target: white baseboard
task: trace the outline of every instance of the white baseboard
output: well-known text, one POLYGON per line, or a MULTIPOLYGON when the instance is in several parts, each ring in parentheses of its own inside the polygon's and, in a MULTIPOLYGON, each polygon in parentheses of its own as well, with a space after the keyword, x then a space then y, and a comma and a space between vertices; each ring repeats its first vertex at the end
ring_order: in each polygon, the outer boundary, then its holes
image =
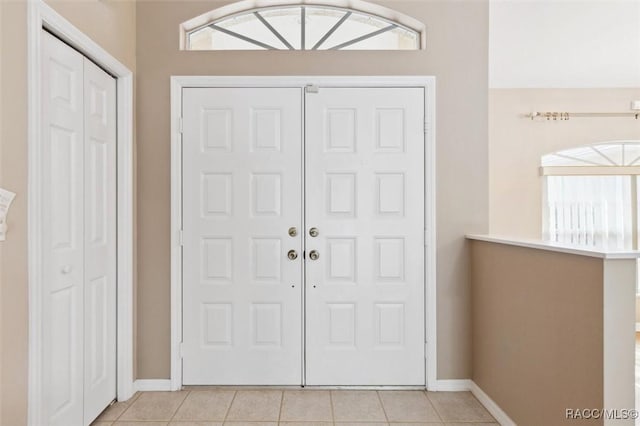
POLYGON ((134 382, 134 387, 135 391, 171 391, 171 381, 167 379, 139 379, 134 382))
POLYGON ((468 391, 470 390, 470 379, 457 379, 445 380, 439 379, 434 381, 436 382, 430 386, 428 386, 428 390, 431 391, 445 392, 468 391))
POLYGON ((476 383, 469 379, 469 389, 472 393, 484 406, 490 413, 498 422, 502 426, 517 426, 515 422, 492 400, 490 396, 485 393, 476 383))

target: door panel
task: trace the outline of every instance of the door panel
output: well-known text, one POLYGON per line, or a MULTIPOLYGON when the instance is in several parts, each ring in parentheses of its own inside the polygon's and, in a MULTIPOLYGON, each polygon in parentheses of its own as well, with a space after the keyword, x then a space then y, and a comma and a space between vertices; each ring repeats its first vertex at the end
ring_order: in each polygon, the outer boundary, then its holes
POLYGON ((83 142, 83 56, 46 32, 43 38, 42 77, 42 98, 43 176, 43 210, 44 214, 43 251, 43 330, 44 388, 47 403, 46 416, 48 424, 65 426, 83 424, 83 380, 81 367, 83 362, 83 282, 84 278, 83 255, 83 142))
POLYGON ((42 80, 43 190, 43 248, 42 260, 44 268, 42 309, 43 315, 43 388, 46 402, 45 413, 47 424, 68 426, 90 424, 116 397, 116 130, 116 93, 115 80, 72 48, 48 33, 43 32, 42 80))
POLYGON ((237 88, 188 88, 183 90, 183 236, 183 384, 188 385, 209 384, 232 385, 292 385, 301 383, 302 359, 302 237, 302 128, 301 89, 237 88), (297 260, 288 259, 287 254, 292 249, 298 253, 297 260), (293 237, 287 233, 292 226, 300 233, 293 237))
POLYGON ((116 84, 115 79, 84 57, 84 96, 85 100, 84 117, 85 128, 84 137, 84 258, 84 326, 84 424, 90 424, 110 402, 116 398, 116 84))
POLYGON ((424 365, 424 90, 416 88, 321 88, 319 93, 306 95, 306 169, 306 293, 306 377, 308 385, 423 385, 425 381, 424 365), (320 234, 313 238, 308 232, 314 226, 320 234), (315 261, 311 256, 313 250, 320 255, 315 261))

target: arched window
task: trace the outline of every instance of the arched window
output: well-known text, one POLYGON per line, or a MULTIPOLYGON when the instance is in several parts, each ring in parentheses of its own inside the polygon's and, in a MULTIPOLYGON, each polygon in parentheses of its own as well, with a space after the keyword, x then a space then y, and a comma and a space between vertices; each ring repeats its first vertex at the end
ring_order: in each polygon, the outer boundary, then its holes
MULTIPOLYGON (((339 2, 333 1, 329 4, 316 3, 310 4, 283 4, 264 7, 255 7, 257 1, 245 0, 210 12, 182 24, 182 48, 188 50, 416 50, 424 48, 424 25, 411 18, 386 8, 359 1, 349 1, 349 8, 336 6, 339 2), (357 9, 353 5, 362 7, 357 9)), ((276 4, 281 2, 274 1, 269 4, 276 4)))
POLYGON ((625 250, 638 249, 638 214, 639 210, 638 179, 640 172, 640 141, 612 141, 557 152, 543 156, 541 163, 541 174, 544 178, 543 213, 543 239, 553 242, 610 249, 625 250))

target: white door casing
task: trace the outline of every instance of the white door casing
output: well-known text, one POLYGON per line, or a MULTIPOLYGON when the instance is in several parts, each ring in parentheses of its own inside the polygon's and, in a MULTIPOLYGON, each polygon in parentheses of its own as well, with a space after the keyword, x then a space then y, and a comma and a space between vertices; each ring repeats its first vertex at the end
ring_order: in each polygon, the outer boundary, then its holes
MULTIPOLYGON (((423 115, 418 126, 423 147, 424 192, 418 196, 424 200, 422 228, 416 232, 424 245, 422 249, 423 280, 422 301, 424 307, 422 327, 425 332, 420 341, 420 347, 417 351, 422 359, 423 379, 419 381, 419 387, 427 383, 427 389, 439 389, 436 373, 437 358, 436 311, 435 217, 435 78, 421 76, 342 77, 310 76, 262 77, 214 76, 172 76, 171 81, 171 118, 172 140, 171 149, 172 203, 171 226, 172 231, 171 320, 171 389, 178 390, 184 384, 183 375, 184 332, 187 325, 183 316, 189 307, 183 304, 183 291, 185 284, 184 270, 190 268, 189 261, 184 254, 182 231, 184 219, 183 169, 190 167, 183 159, 183 130, 187 130, 187 124, 183 117, 183 104, 185 89, 212 88, 293 88, 308 89, 306 97, 315 96, 315 92, 333 88, 418 88, 423 90, 422 109, 423 115)), ((306 193, 305 197, 318 197, 318 193, 306 193)), ((310 224, 301 232, 306 235, 310 224)), ((304 110, 304 98, 301 103, 304 110)))
POLYGON ((306 153, 305 170, 306 198, 306 384, 311 385, 362 385, 366 386, 425 385, 424 329, 424 88, 321 88, 319 92, 306 94, 306 153), (316 237, 309 235, 311 227, 319 230, 316 237), (315 261, 309 256, 314 251, 320 255, 315 261))
POLYGON ((29 312, 28 361, 28 412, 27 425, 34 426, 47 424, 49 416, 49 390, 44 388, 48 373, 46 369, 50 363, 47 358, 45 332, 50 327, 48 315, 43 306, 48 301, 50 269, 45 263, 45 252, 50 246, 46 234, 50 228, 49 207, 46 200, 49 186, 49 159, 45 157, 47 142, 43 103, 46 98, 43 88, 45 82, 43 65, 46 40, 50 33, 55 35, 104 69, 116 79, 117 149, 117 283, 117 395, 120 402, 128 399, 134 394, 133 369, 133 152, 133 75, 129 69, 48 5, 42 0, 34 0, 27 3, 27 40, 28 136, 25 142, 28 152, 28 187, 23 195, 28 201, 28 296, 29 312))
POLYGON ((91 423, 116 396, 116 137, 116 89, 115 80, 76 51, 48 33, 43 33, 42 66, 42 121, 44 177, 43 182, 44 206, 43 240, 44 294, 42 306, 43 316, 44 392, 46 404, 46 423, 53 425, 78 425, 91 423))
POLYGON ((84 57, 84 121, 85 125, 84 140, 84 265, 84 349, 84 424, 90 424, 116 396, 116 179, 116 84, 115 79, 84 57))
POLYGON ((183 384, 188 385, 209 384, 232 385, 298 385, 302 383, 302 268, 302 117, 300 88, 184 88, 183 93, 182 186, 183 208, 183 259, 183 384), (291 261, 286 255, 292 249, 298 257, 291 261), (293 226, 298 234, 292 237, 287 232, 293 226))

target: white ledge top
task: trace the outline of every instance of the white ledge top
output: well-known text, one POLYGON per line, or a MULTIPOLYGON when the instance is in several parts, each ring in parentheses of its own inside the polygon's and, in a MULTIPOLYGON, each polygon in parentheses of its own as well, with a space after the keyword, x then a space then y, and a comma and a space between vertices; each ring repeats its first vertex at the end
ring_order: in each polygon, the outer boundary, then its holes
POLYGON ((508 245, 557 252, 606 259, 629 259, 640 258, 640 251, 631 250, 625 251, 613 251, 601 249, 592 249, 579 246, 566 245, 542 241, 543 240, 533 240, 501 236, 483 235, 466 235, 467 239, 508 245))

